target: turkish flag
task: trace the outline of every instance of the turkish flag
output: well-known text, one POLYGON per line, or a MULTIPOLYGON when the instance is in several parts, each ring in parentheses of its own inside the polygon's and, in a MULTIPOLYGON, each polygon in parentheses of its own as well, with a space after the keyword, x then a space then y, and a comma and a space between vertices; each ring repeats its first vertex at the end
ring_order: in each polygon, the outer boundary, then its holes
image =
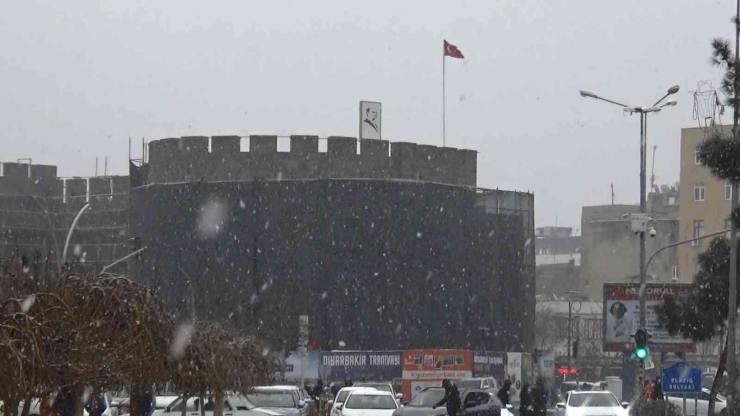
POLYGON ((464 55, 461 52, 456 46, 449 43, 445 40, 444 41, 444 56, 448 56, 454 58, 460 59, 464 59, 464 55))

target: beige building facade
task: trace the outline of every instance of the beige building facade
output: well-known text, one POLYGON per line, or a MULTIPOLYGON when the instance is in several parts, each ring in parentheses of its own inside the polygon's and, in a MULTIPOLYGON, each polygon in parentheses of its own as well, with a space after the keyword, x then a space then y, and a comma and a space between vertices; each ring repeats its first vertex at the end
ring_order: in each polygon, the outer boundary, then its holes
MULTIPOLYGON (((710 171, 698 162, 698 147, 705 138, 705 132, 698 128, 685 128, 681 130, 680 171, 680 203, 679 226, 680 239, 684 240, 720 231, 729 227, 728 219, 731 208, 731 187, 724 181, 714 177, 710 171)), ((707 249, 711 240, 710 238, 693 243, 685 244, 678 246, 679 277, 681 282, 691 282, 697 270, 697 255, 707 249)), ((725 131, 731 130, 725 126, 725 131)))

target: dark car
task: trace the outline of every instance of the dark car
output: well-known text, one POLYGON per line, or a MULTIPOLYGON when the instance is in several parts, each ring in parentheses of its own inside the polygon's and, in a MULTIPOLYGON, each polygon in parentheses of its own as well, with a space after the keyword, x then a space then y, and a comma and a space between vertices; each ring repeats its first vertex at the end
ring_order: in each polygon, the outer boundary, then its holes
MULTIPOLYGON (((405 406, 394 411, 393 416, 447 416, 447 411, 445 406, 441 406, 435 409, 431 408, 443 398, 445 393, 443 388, 439 387, 431 387, 425 389, 412 398, 405 406)), ((501 406, 499 401, 494 394, 478 389, 463 389, 459 391, 462 407, 460 415, 468 416, 501 416, 501 406)))

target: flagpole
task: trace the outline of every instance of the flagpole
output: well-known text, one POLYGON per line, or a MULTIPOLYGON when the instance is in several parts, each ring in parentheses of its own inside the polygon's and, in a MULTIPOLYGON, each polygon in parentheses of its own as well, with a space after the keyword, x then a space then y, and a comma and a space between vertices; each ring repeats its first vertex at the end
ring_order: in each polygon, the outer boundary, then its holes
POLYGON ((446 144, 446 97, 445 99, 446 94, 445 81, 446 81, 445 66, 445 61, 446 51, 443 51, 443 58, 442 73, 443 77, 442 88, 443 112, 443 118, 442 122, 443 126, 443 148, 446 144))

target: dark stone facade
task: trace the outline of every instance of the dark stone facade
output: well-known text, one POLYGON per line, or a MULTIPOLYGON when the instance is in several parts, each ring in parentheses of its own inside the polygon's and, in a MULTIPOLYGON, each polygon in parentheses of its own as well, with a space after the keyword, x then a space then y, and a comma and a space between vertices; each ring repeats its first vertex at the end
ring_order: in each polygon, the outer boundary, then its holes
POLYGON ((146 247, 140 278, 156 288, 184 319, 190 316, 193 299, 198 320, 231 320, 235 325, 254 329, 274 345, 294 346, 297 341, 299 315, 308 315, 311 323, 311 338, 327 349, 338 348, 343 340, 347 349, 383 350, 397 348, 486 348, 490 350, 522 350, 526 343, 526 304, 533 286, 524 285, 526 240, 521 216, 489 213, 478 202, 475 190, 421 182, 336 180, 288 181, 221 183, 154 184, 133 189, 133 233, 140 236, 146 247), (202 232, 202 216, 216 204, 223 214, 216 232, 202 232), (479 327, 491 327, 490 336, 483 339, 479 327))
POLYGON ((149 143, 147 163, 132 169, 132 233, 146 247, 137 278, 156 287, 184 320, 191 315, 193 303, 197 319, 231 320, 237 327, 250 328, 277 347, 293 348, 297 341, 299 315, 309 315, 312 340, 327 348, 378 349, 458 347, 529 351, 533 343, 534 295, 533 198, 532 194, 475 189, 477 169, 476 151, 413 144, 329 136, 322 152, 317 136, 290 136, 289 151, 279 151, 277 136, 221 136, 165 139, 149 143), (202 228, 210 209, 222 216, 210 231, 202 228))

